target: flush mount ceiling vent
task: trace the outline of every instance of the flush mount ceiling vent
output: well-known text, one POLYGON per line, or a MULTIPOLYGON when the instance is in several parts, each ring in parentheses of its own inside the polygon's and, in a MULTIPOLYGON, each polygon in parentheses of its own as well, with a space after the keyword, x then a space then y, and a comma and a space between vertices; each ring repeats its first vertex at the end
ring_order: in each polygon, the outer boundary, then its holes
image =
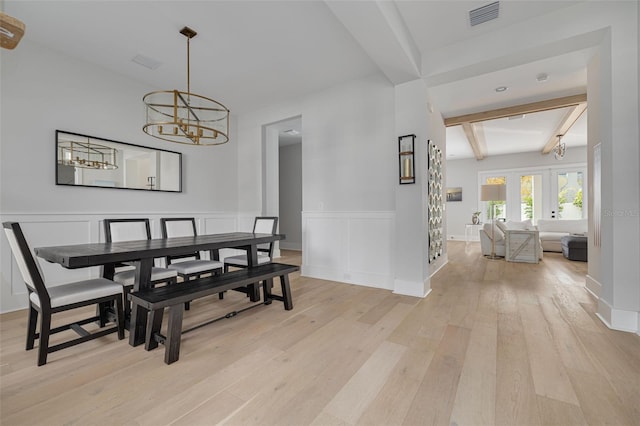
POLYGON ((498 18, 499 14, 499 2, 497 1, 486 5, 469 11, 469 16, 470 24, 472 27, 494 19, 498 18))

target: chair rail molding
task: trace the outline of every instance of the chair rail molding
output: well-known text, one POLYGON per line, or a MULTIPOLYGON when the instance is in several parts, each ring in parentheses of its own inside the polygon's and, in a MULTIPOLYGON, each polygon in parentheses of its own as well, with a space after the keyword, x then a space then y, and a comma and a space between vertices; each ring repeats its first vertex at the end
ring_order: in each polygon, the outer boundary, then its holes
MULTIPOLYGON (((52 246, 58 245, 92 243, 105 241, 102 220, 108 218, 143 217, 150 219, 152 238, 161 238, 160 218, 165 217, 195 217, 198 233, 219 233, 245 230, 244 223, 253 223, 253 217, 227 212, 157 212, 146 214, 135 212, 83 213, 78 212, 62 213, 40 212, 38 213, 12 213, 0 214, 0 222, 13 221, 19 222, 31 247, 52 246)), ((24 309, 28 306, 28 297, 26 288, 11 252, 8 241, 5 237, 0 237, 0 313, 24 309)), ((60 266, 38 259, 47 283, 54 286, 75 280, 77 281, 100 277, 100 268, 96 267, 73 270, 63 270, 60 266)), ((242 253, 238 250, 227 249, 219 251, 221 258, 242 253)))

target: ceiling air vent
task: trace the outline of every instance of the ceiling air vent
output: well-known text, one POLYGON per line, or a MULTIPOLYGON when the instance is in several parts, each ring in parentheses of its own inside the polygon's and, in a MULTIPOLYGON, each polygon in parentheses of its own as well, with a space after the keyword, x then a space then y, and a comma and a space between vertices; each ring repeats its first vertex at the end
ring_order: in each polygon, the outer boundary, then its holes
POLYGON ((139 54, 132 58, 133 62, 137 64, 145 67, 151 70, 154 70, 158 68, 158 67, 163 64, 161 62, 149 57, 144 56, 140 54, 139 54))
POLYGON ((491 3, 473 10, 469 11, 470 24, 472 27, 494 19, 498 18, 499 14, 499 2, 498 1, 491 3))

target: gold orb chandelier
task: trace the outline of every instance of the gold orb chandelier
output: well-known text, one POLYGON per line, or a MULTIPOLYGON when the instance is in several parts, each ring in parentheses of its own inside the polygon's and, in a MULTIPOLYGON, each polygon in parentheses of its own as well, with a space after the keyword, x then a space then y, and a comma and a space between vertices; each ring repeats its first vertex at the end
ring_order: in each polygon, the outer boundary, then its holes
POLYGON ((218 145, 228 142, 229 114, 229 109, 222 104, 212 99, 190 92, 190 40, 198 34, 186 26, 179 32, 187 38, 187 92, 176 90, 150 92, 143 97, 146 108, 146 123, 143 127, 144 132, 154 137, 172 142, 201 146, 218 145))

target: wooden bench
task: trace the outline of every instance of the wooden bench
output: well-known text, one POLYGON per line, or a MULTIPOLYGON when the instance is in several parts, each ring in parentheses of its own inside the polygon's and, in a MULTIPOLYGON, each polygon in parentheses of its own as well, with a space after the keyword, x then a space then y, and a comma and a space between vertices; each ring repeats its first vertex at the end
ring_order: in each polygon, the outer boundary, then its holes
MULTIPOLYGON (((132 304, 132 323, 135 322, 139 308, 149 311, 145 339, 145 350, 151 350, 157 347, 159 343, 165 343, 165 363, 170 364, 178 360, 182 330, 182 321, 185 303, 200 298, 245 286, 251 287, 257 283, 262 282, 264 297, 264 304, 270 304, 272 300, 282 301, 286 310, 291 310, 293 306, 288 274, 299 270, 299 266, 275 263, 271 263, 249 268, 230 272, 220 275, 201 278, 174 285, 157 288, 151 288, 131 293, 128 296, 132 304), (164 308, 168 308, 168 328, 166 337, 160 334, 164 308), (272 294, 273 278, 280 277, 282 296, 272 294)), ((226 316, 235 316, 235 312, 226 316)), ((134 323, 130 327, 135 327, 134 323)))

